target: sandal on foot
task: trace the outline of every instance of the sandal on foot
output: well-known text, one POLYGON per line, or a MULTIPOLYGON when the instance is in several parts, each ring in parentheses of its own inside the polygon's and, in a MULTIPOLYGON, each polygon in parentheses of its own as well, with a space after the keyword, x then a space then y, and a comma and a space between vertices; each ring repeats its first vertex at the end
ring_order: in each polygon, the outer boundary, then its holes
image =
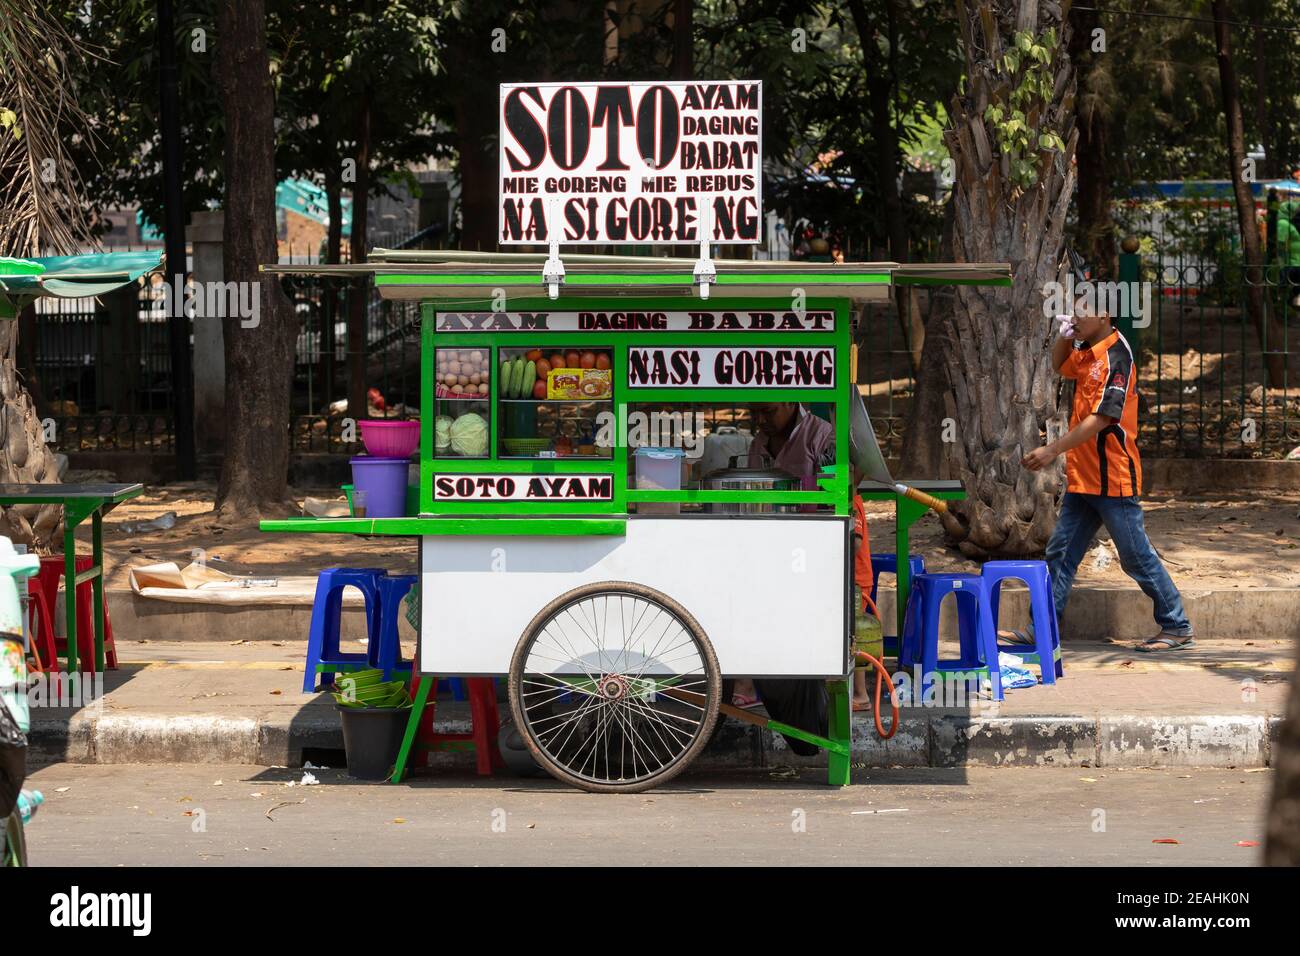
POLYGON ((755 696, 740 694, 734 694, 731 702, 733 706, 743 709, 748 709, 761 705, 761 699, 755 696))
POLYGON ((1139 644, 1135 648, 1138 652, 1149 653, 1181 650, 1195 647, 1195 639, 1192 635, 1182 636, 1163 633, 1139 644))

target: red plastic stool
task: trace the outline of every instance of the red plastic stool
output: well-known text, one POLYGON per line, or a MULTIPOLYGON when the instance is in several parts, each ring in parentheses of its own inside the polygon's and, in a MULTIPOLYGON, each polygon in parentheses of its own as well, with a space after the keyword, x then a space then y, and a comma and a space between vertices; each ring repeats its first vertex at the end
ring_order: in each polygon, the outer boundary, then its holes
MULTIPOLYGON (((81 670, 95 673, 95 658, 93 602, 93 582, 87 581, 75 587, 78 666, 81 670)), ((65 558, 59 555, 41 557, 41 569, 36 578, 38 588, 43 594, 45 607, 52 610, 56 605, 59 584, 65 573, 65 558)), ((104 612, 104 644, 106 669, 117 669, 118 665, 110 617, 105 597, 104 612)), ((76 556, 75 561, 75 572, 79 574, 91 568, 94 559, 89 556, 76 556)), ((66 639, 56 641, 66 652, 66 639)), ((50 630, 53 631, 53 617, 49 616, 50 630)))
POLYGON ((44 671, 53 671, 57 669, 58 663, 53 619, 43 588, 38 586, 28 590, 28 628, 32 638, 32 648, 44 671))
MULTIPOLYGON (((467 678, 471 714, 471 733, 439 733, 433 727, 436 710, 436 696, 431 694, 421 716, 413 749, 424 752, 426 756, 412 764, 412 769, 427 766, 427 752, 436 750, 445 751, 473 750, 476 755, 477 773, 489 777, 495 769, 503 768, 504 764, 497 748, 497 739, 500 728, 500 722, 496 696, 495 681, 490 678, 467 678)), ((417 680, 437 680, 433 675, 418 676, 417 680)))

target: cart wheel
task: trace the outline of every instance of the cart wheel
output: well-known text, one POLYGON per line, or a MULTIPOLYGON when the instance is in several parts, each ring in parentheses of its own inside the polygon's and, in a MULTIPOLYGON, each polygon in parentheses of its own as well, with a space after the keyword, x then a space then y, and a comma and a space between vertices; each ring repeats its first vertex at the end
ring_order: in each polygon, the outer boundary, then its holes
POLYGON ((517 646, 511 663, 509 693, 515 724, 540 765, 557 779, 592 792, 638 792, 663 784, 682 771, 708 742, 716 720, 721 696, 721 681, 715 653, 696 620, 675 601, 649 587, 627 582, 604 582, 581 586, 555 599, 534 617, 517 646))

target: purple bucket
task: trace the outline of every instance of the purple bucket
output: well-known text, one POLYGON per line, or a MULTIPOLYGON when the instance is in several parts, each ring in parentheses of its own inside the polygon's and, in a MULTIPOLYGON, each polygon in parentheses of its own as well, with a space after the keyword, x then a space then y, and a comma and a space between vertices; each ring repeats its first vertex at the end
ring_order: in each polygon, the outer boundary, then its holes
POLYGON ((354 492, 354 501, 356 492, 365 492, 366 518, 388 518, 405 516, 406 490, 410 463, 408 458, 392 458, 369 456, 358 456, 351 458, 354 492))

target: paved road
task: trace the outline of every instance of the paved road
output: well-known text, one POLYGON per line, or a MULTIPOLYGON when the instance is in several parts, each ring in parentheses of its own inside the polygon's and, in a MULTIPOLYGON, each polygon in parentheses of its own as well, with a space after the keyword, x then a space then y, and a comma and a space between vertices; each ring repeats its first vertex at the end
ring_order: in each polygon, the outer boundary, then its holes
POLYGON ((56 765, 31 775, 48 800, 28 830, 34 865, 215 865, 342 864, 358 852, 366 863, 425 861, 443 864, 860 864, 887 865, 976 864, 1253 865, 1261 850, 1234 846, 1239 841, 1261 841, 1272 772, 1184 769, 1150 770, 1008 769, 855 771, 855 787, 827 789, 812 772, 799 779, 778 779, 766 771, 687 776, 671 789, 623 797, 587 795, 551 782, 444 774, 397 787, 356 782, 337 770, 313 770, 320 784, 287 786, 305 771, 244 766, 56 765), (1177 838, 1179 845, 1152 844, 1158 838, 1177 838))

